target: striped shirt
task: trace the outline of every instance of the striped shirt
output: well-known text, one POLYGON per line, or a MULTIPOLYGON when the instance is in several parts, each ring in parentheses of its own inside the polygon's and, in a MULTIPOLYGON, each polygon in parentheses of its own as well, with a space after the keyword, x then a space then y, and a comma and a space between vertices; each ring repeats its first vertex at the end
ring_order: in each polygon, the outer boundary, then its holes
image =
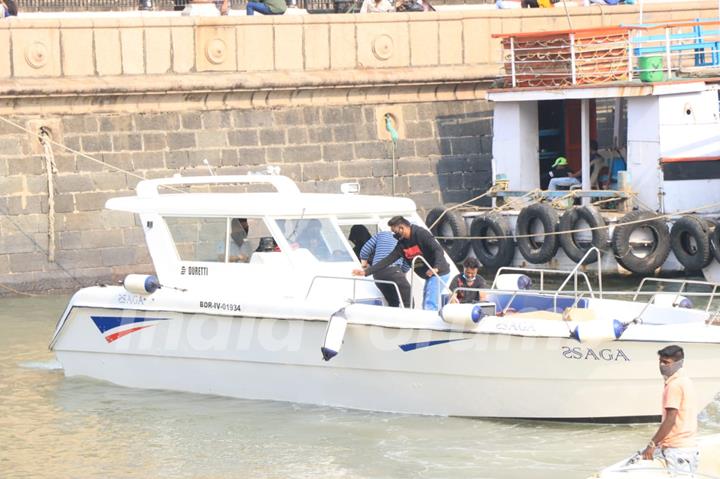
MULTIPOLYGON (((395 249, 397 242, 393 235, 390 231, 381 231, 369 239, 362 248, 360 254, 360 260, 368 260, 372 255, 372 261, 368 261, 372 265, 377 263, 383 259, 395 249)), ((391 265, 395 266, 399 266, 403 272, 409 271, 410 267, 403 258, 400 258, 391 265)))

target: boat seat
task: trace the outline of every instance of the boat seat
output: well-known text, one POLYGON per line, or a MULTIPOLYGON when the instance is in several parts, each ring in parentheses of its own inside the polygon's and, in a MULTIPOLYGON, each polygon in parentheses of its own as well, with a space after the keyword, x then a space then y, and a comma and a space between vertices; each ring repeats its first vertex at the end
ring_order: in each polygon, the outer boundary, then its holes
POLYGON ((517 312, 549 311, 550 312, 561 313, 566 309, 571 307, 580 308, 587 308, 588 300, 581 297, 575 305, 575 298, 568 296, 557 296, 557 310, 553 310, 554 297, 550 296, 541 296, 534 294, 518 294, 514 296, 512 294, 502 293, 493 295, 498 311, 504 310, 509 304, 511 308, 517 312))

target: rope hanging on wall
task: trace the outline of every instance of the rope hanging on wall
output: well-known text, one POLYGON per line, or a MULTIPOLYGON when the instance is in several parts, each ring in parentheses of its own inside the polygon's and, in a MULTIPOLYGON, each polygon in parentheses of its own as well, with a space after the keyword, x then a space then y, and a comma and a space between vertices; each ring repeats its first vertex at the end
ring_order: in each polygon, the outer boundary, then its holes
POLYGON ((43 147, 44 151, 48 190, 48 261, 54 262, 56 245, 55 242, 55 215, 54 192, 54 175, 58 172, 56 167, 54 155, 52 148, 50 131, 46 127, 41 127, 38 138, 43 147))

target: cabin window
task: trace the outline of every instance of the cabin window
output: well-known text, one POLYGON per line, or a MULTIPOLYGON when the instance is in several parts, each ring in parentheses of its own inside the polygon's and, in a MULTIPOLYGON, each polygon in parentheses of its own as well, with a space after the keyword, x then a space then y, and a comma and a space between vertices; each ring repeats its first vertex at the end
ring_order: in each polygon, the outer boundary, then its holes
POLYGON ((226 247, 226 234, 228 222, 226 218, 199 218, 177 217, 166 217, 165 221, 172 236, 180 259, 184 261, 208 261, 213 262, 224 261, 224 251, 226 247))
POLYGON ((221 262, 249 262, 252 254, 258 251, 268 252, 276 250, 276 244, 263 220, 256 218, 198 218, 166 217, 165 220, 175 243, 178 254, 182 261, 221 262))
POLYGON ((329 219, 322 219, 313 218, 309 219, 277 219, 277 225, 293 249, 307 249, 317 260, 325 262, 349 262, 353 259, 339 231, 329 219))

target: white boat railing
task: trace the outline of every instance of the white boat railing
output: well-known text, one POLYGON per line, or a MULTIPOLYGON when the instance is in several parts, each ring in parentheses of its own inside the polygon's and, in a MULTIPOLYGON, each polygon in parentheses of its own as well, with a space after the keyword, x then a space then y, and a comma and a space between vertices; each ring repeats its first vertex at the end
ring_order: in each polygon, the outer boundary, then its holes
POLYGON ((397 283, 387 280, 372 279, 366 278, 341 276, 323 275, 315 275, 312 279, 305 297, 306 301, 309 297, 315 284, 316 280, 336 280, 353 281, 353 290, 352 302, 356 302, 356 289, 358 281, 373 283, 377 283, 388 284, 393 286, 399 300, 399 304, 401 308, 405 308, 397 283))
MULTIPOLYGON (((720 284, 697 280, 662 278, 655 278, 647 277, 642 279, 633 297, 634 302, 640 294, 648 294, 641 291, 647 283, 654 283, 661 286, 668 285, 680 285, 679 290, 669 293, 676 295, 675 300, 681 297, 694 296, 701 296, 708 297, 708 301, 705 310, 709 312, 711 306, 717 294, 717 291, 720 284), (697 293, 689 292, 685 290, 688 285, 703 286, 711 289, 710 293, 697 293)), ((654 302, 653 296, 647 304, 654 302)))

